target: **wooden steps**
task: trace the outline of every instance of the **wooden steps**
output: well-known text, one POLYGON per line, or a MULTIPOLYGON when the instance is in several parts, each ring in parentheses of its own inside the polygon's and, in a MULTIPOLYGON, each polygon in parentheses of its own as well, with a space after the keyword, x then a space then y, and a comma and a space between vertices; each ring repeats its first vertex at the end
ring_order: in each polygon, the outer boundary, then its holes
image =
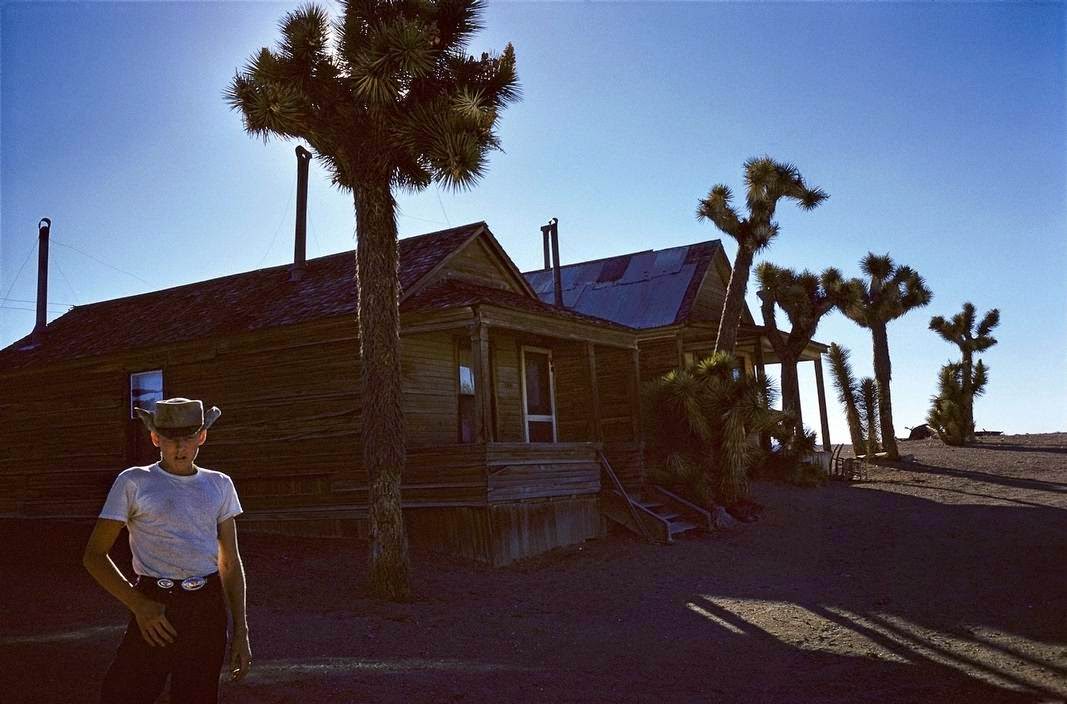
POLYGON ((699 528, 709 531, 714 529, 714 523, 708 512, 661 487, 649 485, 637 491, 625 487, 603 453, 598 454, 603 473, 609 481, 604 482, 600 497, 601 511, 604 516, 651 541, 669 544, 677 537, 691 532, 699 528))
POLYGON ((676 496, 655 486, 648 486, 641 492, 621 492, 617 489, 602 494, 602 511, 606 517, 638 534, 645 535, 656 542, 668 544, 680 536, 696 532, 700 529, 710 530, 712 526, 710 515, 676 496), (634 518, 635 514, 641 525, 635 525, 634 518))

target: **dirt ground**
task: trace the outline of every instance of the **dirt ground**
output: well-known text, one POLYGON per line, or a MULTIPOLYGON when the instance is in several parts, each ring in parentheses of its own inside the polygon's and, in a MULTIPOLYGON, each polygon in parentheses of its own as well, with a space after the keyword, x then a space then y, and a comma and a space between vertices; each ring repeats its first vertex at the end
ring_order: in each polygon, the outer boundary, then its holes
MULTIPOLYGON (((314 540, 244 534, 240 540, 248 576, 254 670, 245 683, 223 687, 223 701, 232 703, 399 702, 1055 702, 1067 700, 1067 434, 988 438, 976 448, 947 448, 935 440, 904 442, 900 451, 914 455, 915 463, 872 469, 866 481, 808 489, 757 482, 753 495, 767 507, 759 522, 662 546, 647 545, 622 532, 495 571, 419 551, 413 554, 415 603, 400 605, 372 602, 362 591, 366 544, 348 539, 314 540)), ((124 609, 90 581, 78 561, 89 526, 8 521, 0 554, 0 702, 91 702, 125 625, 124 609)))

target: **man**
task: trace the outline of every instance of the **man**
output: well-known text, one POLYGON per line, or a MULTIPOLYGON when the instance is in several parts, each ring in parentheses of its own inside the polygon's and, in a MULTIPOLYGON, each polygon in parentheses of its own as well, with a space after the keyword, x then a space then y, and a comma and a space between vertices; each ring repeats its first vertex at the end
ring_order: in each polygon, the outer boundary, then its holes
POLYGON ((227 636, 227 603, 233 623, 230 666, 233 681, 246 676, 252 664, 245 610, 245 578, 236 538, 235 518, 242 510, 232 482, 227 475, 195 466, 194 461, 220 411, 214 406, 205 415, 202 401, 177 398, 157 402, 155 412, 135 408, 160 452, 160 461, 147 467, 132 467, 120 473, 113 485, 86 548, 82 562, 94 579, 132 612, 125 635, 103 684, 102 703, 154 703, 170 676, 172 704, 217 703, 219 673, 225 656, 227 636), (108 555, 124 524, 128 529, 136 580, 130 584, 108 555))

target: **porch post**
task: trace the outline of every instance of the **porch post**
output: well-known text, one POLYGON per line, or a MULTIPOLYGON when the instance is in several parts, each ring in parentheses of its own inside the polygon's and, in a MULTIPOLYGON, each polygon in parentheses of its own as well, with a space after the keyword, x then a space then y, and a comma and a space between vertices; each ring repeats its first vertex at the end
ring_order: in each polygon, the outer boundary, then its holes
POLYGON ((680 330, 676 335, 676 343, 678 368, 685 368, 684 343, 680 330))
POLYGON ((766 377, 761 336, 757 335, 754 351, 754 365, 758 375, 766 377))
MULTIPOLYGON (((754 354, 754 364, 757 378, 762 380, 766 379, 766 375, 762 344, 762 335, 757 334, 755 343, 754 354)), ((760 432, 760 446, 765 450, 769 451, 771 447, 771 442, 770 435, 765 432, 760 432)))
POLYGON ((641 389, 640 356, 639 348, 635 347, 631 353, 631 358, 633 367, 631 395, 631 413, 633 432, 633 441, 638 442, 642 439, 641 426, 641 408, 640 397, 641 389))
POLYGON ((817 389, 823 446, 824 450, 831 451, 825 391, 824 386, 824 380, 820 354, 814 361, 817 389))
POLYGON ((597 369, 595 346, 593 342, 586 342, 586 350, 590 379, 590 387, 591 395, 593 440, 598 443, 603 441, 603 435, 601 421, 601 412, 598 386, 597 369))
POLYGON ((491 375, 489 365, 489 352, 488 327, 478 318, 471 328, 471 342, 472 368, 475 389, 474 408, 474 423, 477 443, 483 443, 491 442, 493 438, 491 402, 491 375))

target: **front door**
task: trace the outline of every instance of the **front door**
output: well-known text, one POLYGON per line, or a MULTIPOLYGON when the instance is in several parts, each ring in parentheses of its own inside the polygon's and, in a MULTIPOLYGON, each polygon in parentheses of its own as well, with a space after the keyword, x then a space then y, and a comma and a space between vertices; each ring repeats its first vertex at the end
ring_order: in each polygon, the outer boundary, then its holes
POLYGON ((522 347, 523 374, 524 438, 526 442, 556 442, 556 426, 554 388, 551 354, 551 350, 535 347, 522 347))

